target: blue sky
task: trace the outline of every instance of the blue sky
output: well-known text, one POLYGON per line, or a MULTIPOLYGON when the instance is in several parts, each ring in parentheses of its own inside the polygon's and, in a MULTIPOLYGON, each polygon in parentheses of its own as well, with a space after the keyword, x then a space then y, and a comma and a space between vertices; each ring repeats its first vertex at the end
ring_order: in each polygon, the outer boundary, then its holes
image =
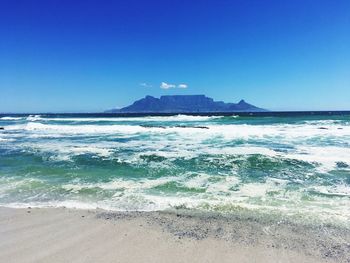
POLYGON ((131 0, 125 1, 7 0, 1 0, 0 5, 0 112, 79 112, 100 111, 111 108, 125 106, 146 95, 158 96, 172 94, 202 94, 228 102, 237 102, 242 98, 255 105, 274 110, 350 110, 350 1, 299 0, 283 1, 256 0, 226 1, 166 1, 139 1, 131 0))

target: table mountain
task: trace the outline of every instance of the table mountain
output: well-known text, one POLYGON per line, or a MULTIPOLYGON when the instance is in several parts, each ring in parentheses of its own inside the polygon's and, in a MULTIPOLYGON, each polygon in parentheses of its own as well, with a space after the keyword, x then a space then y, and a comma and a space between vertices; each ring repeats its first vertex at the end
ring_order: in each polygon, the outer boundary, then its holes
POLYGON ((156 98, 152 96, 146 96, 146 97, 136 101, 129 106, 119 109, 114 109, 106 111, 112 113, 179 113, 218 112, 259 112, 266 111, 265 109, 259 108, 246 102, 242 100, 237 103, 226 103, 222 101, 215 101, 211 98, 207 97, 204 95, 169 95, 165 96, 161 96, 160 98, 156 98))

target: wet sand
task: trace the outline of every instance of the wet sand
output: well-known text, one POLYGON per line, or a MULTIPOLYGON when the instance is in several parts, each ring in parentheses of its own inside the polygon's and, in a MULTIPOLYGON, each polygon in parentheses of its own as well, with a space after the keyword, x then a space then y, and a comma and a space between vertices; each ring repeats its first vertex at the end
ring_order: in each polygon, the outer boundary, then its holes
POLYGON ((16 209, 0 207, 0 262, 164 262, 350 262, 350 231, 332 226, 302 226, 284 222, 262 222, 253 218, 239 218, 232 216, 225 216, 214 214, 205 214, 182 211, 162 212, 109 212, 101 210, 81 210, 62 208, 38 208, 16 209))

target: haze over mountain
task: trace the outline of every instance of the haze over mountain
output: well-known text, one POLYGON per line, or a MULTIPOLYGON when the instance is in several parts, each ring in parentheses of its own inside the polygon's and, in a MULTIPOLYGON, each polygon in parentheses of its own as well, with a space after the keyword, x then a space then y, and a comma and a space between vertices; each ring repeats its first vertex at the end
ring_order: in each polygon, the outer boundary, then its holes
POLYGON ((146 97, 136 101, 132 104, 126 107, 119 109, 114 109, 106 111, 106 112, 112 113, 173 113, 218 112, 261 112, 266 110, 255 106, 246 102, 242 100, 237 103, 226 103, 222 101, 215 101, 211 98, 207 97, 204 95, 168 95, 157 98, 151 96, 146 96, 146 97))

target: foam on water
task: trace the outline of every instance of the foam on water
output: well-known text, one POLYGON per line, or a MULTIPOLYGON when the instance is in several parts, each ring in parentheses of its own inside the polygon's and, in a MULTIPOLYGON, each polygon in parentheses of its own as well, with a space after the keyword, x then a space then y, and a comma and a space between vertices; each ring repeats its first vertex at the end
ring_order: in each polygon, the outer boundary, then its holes
POLYGON ((98 118, 53 118, 36 115, 18 119, 4 119, 4 130, 0 130, 0 205, 15 206, 62 206, 84 208, 102 208, 116 210, 156 210, 179 206, 190 208, 232 211, 238 207, 260 211, 278 211, 285 215, 305 215, 330 221, 339 220, 345 222, 350 220, 350 126, 348 118, 332 119, 290 119, 283 121, 277 118, 256 118, 250 119, 226 117, 197 116, 98 118), (142 124, 150 121, 154 127, 142 124))
POLYGON ((0 142, 9 142, 14 141, 14 139, 0 138, 0 142))
POLYGON ((326 172, 335 169, 338 163, 342 163, 346 164, 350 162, 350 148, 346 147, 336 147, 332 146, 318 147, 314 146, 310 147, 302 146, 297 148, 297 150, 293 153, 284 155, 288 158, 300 160, 305 161, 311 163, 315 163, 319 164, 322 169, 326 172))
POLYGON ((11 120, 17 121, 15 120, 20 120, 23 118, 21 117, 12 117, 7 116, 3 117, 0 117, 0 120, 8 121, 11 120))
POLYGON ((107 117, 91 118, 87 117, 83 118, 73 117, 66 117, 44 118, 40 120, 64 122, 177 122, 200 121, 205 121, 217 119, 222 118, 222 116, 201 116, 181 115, 176 115, 172 116, 156 116, 134 117, 107 117))
MULTIPOLYGON (((29 123, 30 127, 24 129, 35 133, 25 135, 34 139, 47 138, 66 138, 66 140, 54 141, 50 140, 34 141, 27 141, 13 145, 12 148, 22 149, 28 151, 52 153, 63 156, 63 160, 72 156, 86 154, 94 154, 100 156, 109 157, 118 151, 118 157, 124 159, 136 160, 145 155, 155 155, 167 158, 193 158, 203 154, 212 155, 247 155, 258 154, 270 157, 278 157, 298 160, 316 164, 326 171, 334 169, 339 162, 347 164, 350 159, 350 148, 342 146, 318 146, 308 144, 304 141, 317 136, 295 137, 295 130, 291 136, 284 136, 276 135, 272 136, 256 135, 241 132, 234 134, 223 129, 212 132, 207 130, 174 128, 170 128, 168 132, 160 128, 151 129, 137 126, 114 125, 106 127, 99 127, 94 125, 91 129, 86 129, 84 125, 80 125, 73 128, 61 127, 57 125, 44 125, 45 128, 49 126, 49 130, 43 129, 38 131, 34 128, 32 123, 29 123), (97 132, 99 137, 104 134, 106 136, 111 135, 110 141, 100 140, 92 143, 88 140, 84 143, 84 139, 71 141, 70 137, 79 135, 84 136, 89 135, 96 136, 97 132), (277 140, 284 145, 286 149, 280 150, 268 143, 271 140, 277 140), (129 139, 127 137, 138 132, 140 136, 148 136, 148 140, 140 140, 139 138, 129 139), (227 146, 236 140, 241 140, 238 145, 227 146), (126 138, 126 141, 113 141, 114 136, 116 138, 126 138), (123 150, 129 149, 125 157, 123 150), (135 147, 139 151, 132 151, 135 147), (58 132, 56 127, 62 129, 58 132), (250 140, 255 140, 258 144, 255 143, 250 140)), ((10 141, 14 138, 1 138, 2 141, 10 141)), ((35 123, 34 127, 38 127, 42 128, 43 124, 35 123)), ((260 128, 253 126, 254 130, 260 128)))
POLYGON ((163 134, 170 133, 176 133, 182 135, 196 135, 204 137, 215 136, 222 136, 228 139, 243 138, 243 139, 252 138, 259 138, 280 137, 280 140, 316 137, 333 137, 333 138, 346 136, 348 139, 350 136, 350 126, 341 126, 334 125, 325 129, 321 129, 312 125, 292 125, 288 124, 282 125, 256 125, 238 124, 234 125, 230 124, 226 125, 207 125, 202 129, 195 126, 188 126, 182 127, 174 126, 148 127, 137 125, 69 125, 47 124, 32 122, 25 124, 7 126, 7 130, 30 131, 39 135, 56 135, 67 134, 71 135, 82 134, 95 134, 93 135, 123 133, 127 134, 144 133, 159 133, 163 134))

